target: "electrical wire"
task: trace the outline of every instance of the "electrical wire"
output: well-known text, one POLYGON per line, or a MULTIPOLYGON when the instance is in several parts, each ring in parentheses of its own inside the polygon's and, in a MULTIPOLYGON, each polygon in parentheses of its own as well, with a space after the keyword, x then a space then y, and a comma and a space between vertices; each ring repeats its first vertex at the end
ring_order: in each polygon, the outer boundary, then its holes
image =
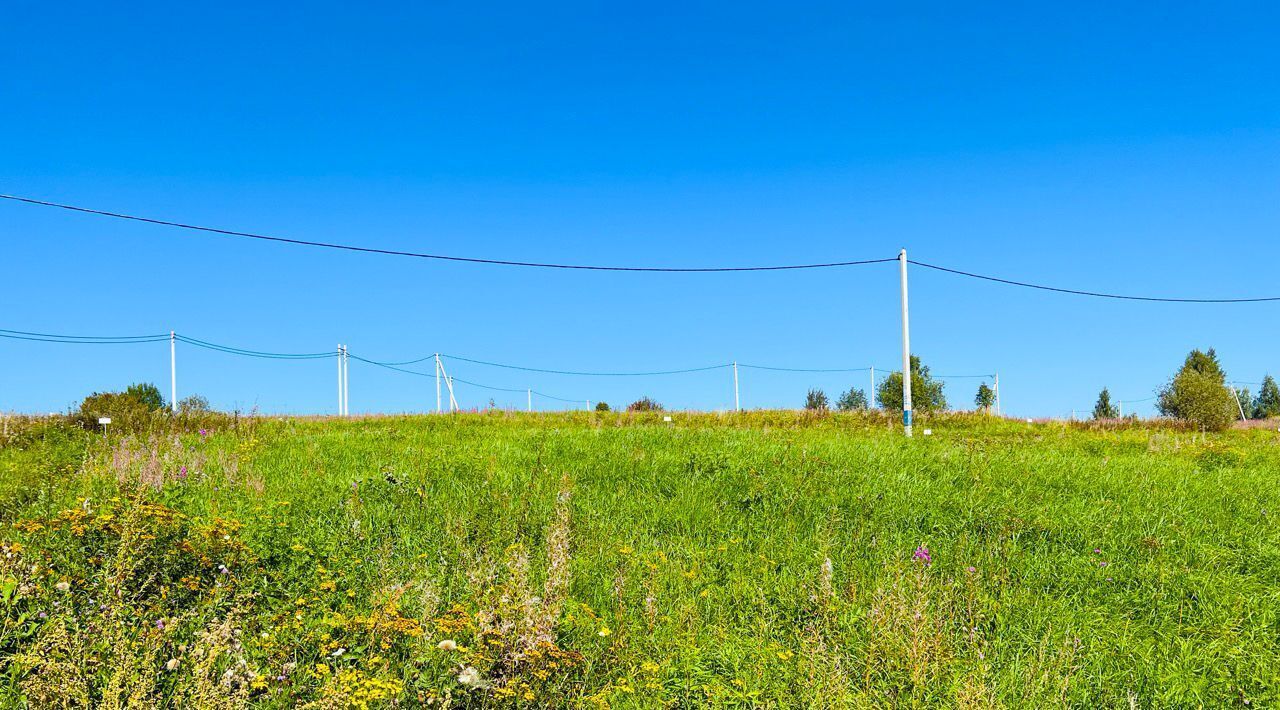
POLYGON ((772 371, 806 373, 836 373, 859 372, 869 371, 871 367, 849 368, 821 369, 801 368, 791 368, 767 366, 755 365, 743 363, 737 363, 737 367, 751 369, 772 371))
POLYGON ((52 337, 39 335, 35 336, 11 333, 6 331, 0 331, 0 338, 38 342, 67 344, 106 345, 117 345, 140 344, 168 341, 170 336, 143 338, 128 338, 108 339, 104 337, 87 336, 80 338, 73 337, 69 338, 52 337))
POLYGON ((64 340, 89 341, 136 341, 149 342, 160 339, 167 339, 171 336, 167 333, 133 336, 95 336, 73 335, 53 334, 23 331, 0 329, 0 333, 64 340))
POLYGON ((1183 303, 1247 303, 1280 301, 1280 297, 1232 298, 1188 298, 1156 297, 1125 295, 1054 287, 978 274, 908 259, 908 263, 930 269, 962 276, 1021 287, 1054 292, 1110 299, 1152 302, 1183 303))
POLYGON ((568 264, 480 258, 413 252, 289 238, 216 228, 95 209, 0 193, 1 199, 95 215, 214 234, 297 245, 385 255, 491 265, 574 270, 632 272, 701 273, 775 271, 832 268, 892 262, 897 258, 872 259, 785 265, 730 267, 645 267, 568 264))
POLYGON ((703 367, 661 371, 635 372, 602 372, 558 370, 535 368, 470 359, 459 356, 441 354, 440 357, 474 364, 515 370, 548 374, 603 377, 608 376, 626 377, 672 375, 707 371, 732 367, 731 363, 703 367))
POLYGON ((279 353, 251 350, 213 343, 177 334, 176 339, 184 343, 207 349, 233 354, 259 358, 276 359, 302 360, 331 358, 337 356, 337 351, 312 353, 279 353))

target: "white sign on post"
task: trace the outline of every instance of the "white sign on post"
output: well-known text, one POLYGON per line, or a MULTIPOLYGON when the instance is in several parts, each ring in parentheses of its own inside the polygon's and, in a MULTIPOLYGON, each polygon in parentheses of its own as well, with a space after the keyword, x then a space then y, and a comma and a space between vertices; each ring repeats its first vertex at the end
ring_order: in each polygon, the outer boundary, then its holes
POLYGON ((97 420, 99 424, 104 425, 110 424, 113 420, 109 417, 101 417, 97 420))

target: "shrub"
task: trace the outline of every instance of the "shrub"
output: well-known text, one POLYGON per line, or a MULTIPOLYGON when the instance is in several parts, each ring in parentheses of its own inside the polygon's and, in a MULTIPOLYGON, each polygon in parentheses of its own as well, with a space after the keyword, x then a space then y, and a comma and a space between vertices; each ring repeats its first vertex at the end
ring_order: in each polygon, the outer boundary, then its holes
POLYGON ((631 403, 627 407, 627 412, 648 412, 663 411, 664 407, 658 402, 647 396, 645 396, 631 403))
POLYGON ((980 411, 989 412, 995 402, 994 390, 984 382, 980 384, 975 395, 975 405, 980 411))
POLYGON ((1270 375, 1266 375, 1263 379, 1259 393, 1254 403, 1253 418, 1258 419, 1263 419, 1280 416, 1280 387, 1270 375))
POLYGON ((180 414, 188 415, 206 413, 212 411, 208 399, 198 394, 194 394, 180 400, 178 404, 178 410, 180 414))
POLYGON ((1225 383, 1225 375, 1212 348, 1205 352, 1194 350, 1188 355, 1183 365, 1167 385, 1158 392, 1157 409, 1161 414, 1193 423, 1203 429, 1215 431, 1226 429, 1237 417, 1238 402, 1225 383))
POLYGON ((869 408, 867 397, 863 390, 852 387, 842 394, 837 402, 837 408, 841 411, 848 411, 865 410, 869 408))
POLYGON ((123 394, 133 397, 150 410, 155 411, 164 409, 166 405, 165 401, 159 390, 154 384, 148 383, 137 383, 129 386, 123 394))
POLYGON ((136 392, 123 392, 94 393, 84 399, 72 418, 81 427, 90 430, 100 430, 99 418, 108 417, 112 420, 111 425, 112 431, 136 432, 145 430, 155 423, 163 421, 165 417, 163 410, 153 407, 154 402, 141 400, 136 392))
POLYGON ((1106 419, 1114 419, 1119 417, 1118 407, 1112 403, 1108 388, 1104 387, 1099 394, 1097 401, 1093 410, 1093 418, 1097 420, 1106 419))
MULTIPOLYGON (((913 410, 919 412, 943 411, 948 407, 943 391, 945 384, 932 379, 928 367, 922 365, 920 358, 914 354, 910 357, 913 410)), ((887 410, 903 411, 902 386, 902 372, 893 372, 881 383, 877 391, 877 400, 881 407, 887 410)))
POLYGON ((607 402, 600 401, 602 402, 597 402, 594 408, 597 412, 610 412, 610 407, 607 402))
POLYGON ((809 389, 806 395, 805 409, 816 411, 824 411, 828 409, 829 403, 828 398, 824 391, 820 389, 809 389))

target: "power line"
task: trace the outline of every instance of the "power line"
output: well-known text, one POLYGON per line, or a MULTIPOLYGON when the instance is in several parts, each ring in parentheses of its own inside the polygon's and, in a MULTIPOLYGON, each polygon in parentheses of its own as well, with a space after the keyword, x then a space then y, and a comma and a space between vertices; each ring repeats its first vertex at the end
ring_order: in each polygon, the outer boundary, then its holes
POLYGON ((732 364, 721 364, 702 367, 660 371, 624 372, 602 372, 558 370, 535 368, 477 360, 458 356, 441 354, 441 357, 468 363, 507 369, 548 374, 579 376, 597 376, 601 377, 610 376, 627 377, 650 376, 681 374, 707 371, 732 367, 732 364))
POLYGON ((908 263, 930 269, 962 276, 1021 287, 1054 292, 1110 299, 1155 302, 1184 303, 1243 303, 1280 301, 1280 297, 1234 298, 1185 298, 1134 296, 1054 287, 983 275, 908 259, 908 263))
POLYGON ((178 334, 174 335, 178 341, 198 347, 233 354, 259 358, 299 360, 332 358, 337 356, 337 352, 295 353, 279 353, 251 350, 213 343, 178 334))
POLYGON ((870 371, 871 367, 849 368, 793 368, 766 366, 738 363, 738 367, 752 369, 785 372, 810 373, 837 373, 860 372, 870 371))
POLYGON ((376 254, 491 265, 574 270, 634 272, 697 273, 775 271, 832 268, 892 262, 897 258, 872 259, 803 264, 736 267, 644 267, 588 265, 521 261, 454 256, 365 247, 346 244, 297 239, 223 229, 100 210, 12 195, 0 194, 0 198, 23 203, 56 208, 83 213, 221 235, 298 245, 376 254))
POLYGON ((0 331, 0 338, 38 342, 43 342, 67 344, 110 345, 142 344, 167 341, 171 336, 167 335, 152 337, 121 337, 117 338, 86 336, 78 337, 74 336, 68 337, 62 337, 38 335, 18 334, 8 331, 0 331))

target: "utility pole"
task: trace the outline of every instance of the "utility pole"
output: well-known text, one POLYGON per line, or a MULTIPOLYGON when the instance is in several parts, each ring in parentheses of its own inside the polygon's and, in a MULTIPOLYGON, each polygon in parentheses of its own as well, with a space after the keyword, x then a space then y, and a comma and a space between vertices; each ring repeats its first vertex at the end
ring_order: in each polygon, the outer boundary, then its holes
POLYGON ((874 366, 869 367, 870 375, 870 387, 867 394, 868 404, 868 409, 874 408, 875 396, 875 370, 874 366))
POLYGON ((178 411, 178 406, 176 390, 176 336, 175 332, 171 330, 170 336, 171 372, 171 411, 175 413, 178 411))
POLYGON ((902 380, 903 418, 904 430, 907 437, 912 437, 912 413, 909 324, 908 306, 907 253, 904 247, 900 252, 899 258, 900 266, 901 292, 903 361, 902 380))
POLYGON ((532 393, 531 388, 527 390, 527 411, 532 413, 532 393))
POLYGON ((1228 385, 1232 393, 1234 399, 1236 400, 1240 415, 1241 421, 1246 421, 1247 419, 1237 391, 1233 385, 1228 385))
POLYGON ((343 416, 349 416, 349 356, 347 347, 344 343, 342 347, 343 373, 343 416))
POLYGON ((442 367, 440 360, 440 356, 437 352, 435 355, 435 369, 436 391, 437 405, 436 410, 437 414, 442 412, 441 372, 442 367))
POLYGON ((733 363, 734 389, 735 401, 735 411, 740 413, 739 381, 738 362, 737 364, 736 359, 733 363))
POLYGON ((1124 415, 1123 414, 1123 400, 1117 400, 1118 408, 1119 418, 1123 419, 1124 415))
POLYGON ((1000 393, 999 376, 998 372, 994 374, 994 387, 995 401, 997 416, 1002 416, 1000 393))
POLYGON ((344 388, 343 366, 342 351, 342 345, 338 343, 337 350, 337 398, 338 396, 337 410, 338 416, 343 416, 344 388))

